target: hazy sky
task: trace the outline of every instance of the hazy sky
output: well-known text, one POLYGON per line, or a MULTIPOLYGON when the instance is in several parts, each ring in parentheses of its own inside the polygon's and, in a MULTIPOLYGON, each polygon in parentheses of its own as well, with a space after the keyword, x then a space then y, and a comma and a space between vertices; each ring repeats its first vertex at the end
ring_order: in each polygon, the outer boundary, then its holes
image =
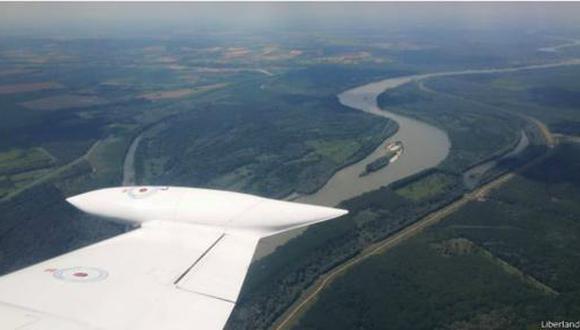
POLYGON ((0 3, 0 34, 27 34, 56 32, 61 33, 71 32, 94 34, 105 34, 119 32, 151 31, 213 28, 238 29, 332 27, 341 26, 348 27, 369 25, 391 27, 409 27, 430 25, 447 27, 462 26, 482 28, 491 28, 499 26, 521 26, 542 28, 552 25, 572 26, 579 25, 580 4, 572 3, 0 3))

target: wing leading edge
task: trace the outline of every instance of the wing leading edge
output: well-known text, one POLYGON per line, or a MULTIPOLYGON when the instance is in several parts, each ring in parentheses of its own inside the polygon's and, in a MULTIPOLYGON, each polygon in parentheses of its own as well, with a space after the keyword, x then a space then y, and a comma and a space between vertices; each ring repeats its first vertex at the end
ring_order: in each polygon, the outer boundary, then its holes
POLYGON ((5 328, 30 330, 45 329, 222 329, 237 301, 245 277, 260 238, 279 232, 331 219, 346 213, 342 210, 272 200, 244 194, 189 188, 159 187, 136 187, 132 188, 111 188, 74 197, 68 200, 82 210, 140 224, 140 228, 133 231, 4 276, 0 278, 0 319, 5 328))

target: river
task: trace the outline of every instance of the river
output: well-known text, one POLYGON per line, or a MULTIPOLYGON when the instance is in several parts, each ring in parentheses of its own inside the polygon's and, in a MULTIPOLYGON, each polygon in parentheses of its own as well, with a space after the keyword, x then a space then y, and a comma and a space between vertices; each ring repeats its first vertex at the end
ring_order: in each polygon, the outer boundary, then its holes
POLYGON ((386 140, 364 159, 335 173, 332 177, 320 190, 313 194, 297 198, 296 201, 307 203, 332 206, 366 192, 372 191, 406 177, 436 166, 446 158, 450 149, 450 142, 446 133, 439 128, 414 119, 382 110, 377 105, 377 97, 386 90, 398 87, 411 81, 418 76, 409 76, 405 77, 387 79, 350 89, 338 95, 338 99, 342 105, 378 116, 385 117, 397 122, 399 126, 398 132, 386 140), (358 176, 365 170, 367 164, 384 155, 384 144, 392 141, 403 141, 404 151, 396 162, 390 164, 386 167, 362 177, 358 176))
MULTIPOLYGON (((398 131, 392 136, 388 138, 370 154, 362 160, 336 172, 326 184, 314 194, 302 196, 292 199, 298 202, 330 206, 335 206, 343 201, 374 190, 421 171, 436 166, 446 158, 451 146, 447 134, 439 128, 411 118, 380 109, 377 103, 378 96, 386 90, 398 87, 414 80, 425 78, 427 75, 413 75, 386 79, 350 89, 339 94, 338 99, 342 105, 374 115, 388 118, 397 122, 399 126, 398 131), (367 164, 384 155, 384 144, 392 141, 403 141, 404 151, 396 162, 390 164, 386 167, 362 177, 358 175, 364 171, 367 164)), ((256 252, 255 260, 271 253, 279 246, 302 233, 305 229, 298 229, 271 237, 266 238, 261 241, 256 252)))
MULTIPOLYGON (((320 190, 313 194, 293 198, 294 201, 306 203, 330 206, 335 206, 340 202, 379 188, 393 182, 437 165, 446 158, 450 149, 450 142, 445 132, 433 126, 406 116, 399 115, 379 108, 377 104, 377 97, 386 90, 398 87, 410 82, 439 77, 472 74, 487 74, 513 72, 528 70, 541 69, 580 64, 580 59, 575 59, 546 64, 540 64, 517 67, 480 69, 453 71, 413 75, 386 79, 350 89, 339 94, 338 98, 341 104, 361 111, 395 120, 399 125, 399 131, 384 142, 402 141, 404 146, 405 150, 398 160, 386 167, 367 176, 359 177, 366 165, 381 156, 384 143, 364 159, 337 172, 331 178, 320 190)), ((263 239, 260 244, 255 257, 257 259, 269 254, 290 239, 301 234, 304 229, 299 229, 263 239)), ((527 146, 528 140, 525 133, 513 152, 519 152, 521 148, 527 146)), ((490 161, 479 166, 480 170, 487 166, 494 166, 496 162, 490 161)))

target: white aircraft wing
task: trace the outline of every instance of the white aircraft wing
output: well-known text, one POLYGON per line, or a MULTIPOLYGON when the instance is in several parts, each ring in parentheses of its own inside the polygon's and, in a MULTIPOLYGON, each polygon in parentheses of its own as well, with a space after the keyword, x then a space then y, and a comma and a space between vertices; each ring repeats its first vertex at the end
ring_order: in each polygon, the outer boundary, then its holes
POLYGON ((138 229, 4 276, 0 278, 0 323, 3 329, 35 330, 40 329, 223 329, 235 304, 259 239, 283 231, 331 219, 347 213, 343 210, 279 201, 236 193, 201 189, 170 187, 120 187, 95 191, 70 198, 69 202, 87 212, 139 224, 138 229))

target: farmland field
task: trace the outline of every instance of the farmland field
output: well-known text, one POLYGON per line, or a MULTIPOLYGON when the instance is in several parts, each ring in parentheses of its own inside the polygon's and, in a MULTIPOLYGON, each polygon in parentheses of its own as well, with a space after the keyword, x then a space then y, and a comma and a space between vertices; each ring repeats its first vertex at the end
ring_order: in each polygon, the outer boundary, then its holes
POLYGON ((94 96, 68 95, 64 95, 59 95, 23 102, 19 104, 26 108, 34 110, 56 110, 74 108, 80 108, 106 104, 108 102, 101 98, 94 96))
MULTIPOLYGON (((0 85, 0 95, 5 94, 13 94, 29 92, 48 89, 59 89, 64 87, 56 82, 40 82, 38 83, 19 84, 7 85, 0 85)), ((16 71, 12 73, 19 73, 16 71)))
POLYGON ((48 167, 53 164, 54 160, 53 157, 44 150, 39 148, 32 148, 26 150, 18 149, 14 149, 6 152, 0 153, 0 174, 8 174, 19 173, 41 168, 48 167))
POLYGON ((395 190, 396 193, 406 198, 413 200, 420 200, 424 198, 428 198, 442 191, 447 186, 450 184, 450 179, 448 175, 443 174, 439 173, 436 173, 422 178, 405 186, 395 190))

